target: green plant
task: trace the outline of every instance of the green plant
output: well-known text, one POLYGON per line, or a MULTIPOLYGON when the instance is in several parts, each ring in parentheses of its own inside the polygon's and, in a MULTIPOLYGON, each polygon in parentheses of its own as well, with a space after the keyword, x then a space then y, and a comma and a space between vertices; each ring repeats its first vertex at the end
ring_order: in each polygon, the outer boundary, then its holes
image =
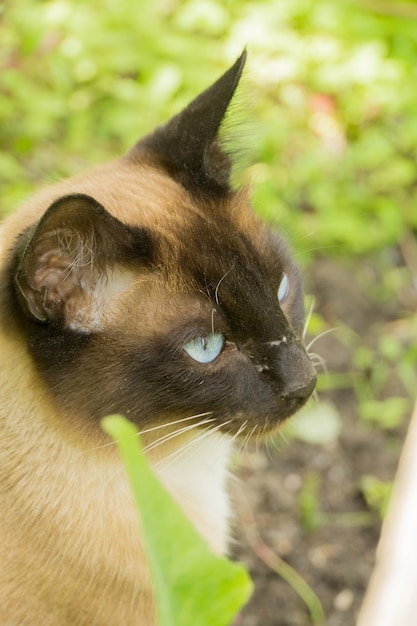
POLYGON ((368 506, 371 510, 376 511, 382 519, 385 517, 389 504, 393 488, 393 484, 391 481, 385 482, 372 475, 366 475, 362 477, 361 484, 361 490, 368 506))
MULTIPOLYGON (((417 53, 417 4, 413 1, 360 2, 356 0, 226 0, 140 0, 73 0, 15 0, 0 5, 0 215, 10 212, 35 188, 128 149, 134 140, 168 118, 219 75, 246 45, 250 57, 245 78, 249 97, 237 101, 246 121, 234 134, 241 134, 254 164, 248 172, 254 183, 253 202, 257 211, 291 238, 301 264, 309 265, 316 256, 346 260, 360 269, 371 256, 374 270, 370 280, 363 271, 364 296, 381 308, 380 318, 366 334, 343 327, 336 336, 353 355, 351 367, 319 376, 319 393, 354 390, 362 426, 400 432, 415 394, 417 363, 416 266, 417 211, 415 207, 417 124, 415 100, 415 72, 417 53), (393 392, 387 391, 392 380, 399 381, 393 392)), ((313 481, 306 485, 300 506, 306 526, 313 528, 324 521, 319 490, 313 481)), ((313 336, 340 322, 313 314, 310 329, 313 336)), ((340 523, 354 524, 363 522, 346 514, 340 523)), ((338 436, 337 415, 333 423, 333 438, 338 436)))
POLYGON ((298 500, 300 517, 304 528, 310 533, 325 523, 325 518, 320 509, 319 489, 321 483, 319 475, 316 473, 309 473, 305 479, 298 500))
POLYGON ((140 444, 140 439, 135 427, 121 416, 109 416, 103 420, 103 428, 117 443, 123 460, 137 507, 154 586, 160 626, 228 626, 235 614, 247 600, 252 590, 252 584, 243 566, 213 554, 200 536, 156 478, 149 466, 140 444))

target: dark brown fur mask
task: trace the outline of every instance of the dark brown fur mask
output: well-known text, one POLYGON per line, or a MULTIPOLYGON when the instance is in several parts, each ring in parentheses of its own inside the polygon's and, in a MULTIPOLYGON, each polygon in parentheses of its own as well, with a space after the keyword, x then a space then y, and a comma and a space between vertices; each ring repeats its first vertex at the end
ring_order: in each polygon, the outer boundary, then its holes
POLYGON ((282 238, 262 225, 251 211, 246 190, 233 190, 229 184, 231 162, 219 143, 218 132, 243 70, 245 54, 213 85, 195 99, 185 110, 135 145, 127 156, 44 191, 27 205, 25 230, 19 237, 9 265, 10 327, 25 339, 40 376, 57 406, 96 428, 101 417, 117 411, 141 426, 208 412, 223 431, 235 434, 245 424, 262 432, 271 430, 304 403, 315 387, 315 374, 301 341, 304 315, 300 275, 282 238))

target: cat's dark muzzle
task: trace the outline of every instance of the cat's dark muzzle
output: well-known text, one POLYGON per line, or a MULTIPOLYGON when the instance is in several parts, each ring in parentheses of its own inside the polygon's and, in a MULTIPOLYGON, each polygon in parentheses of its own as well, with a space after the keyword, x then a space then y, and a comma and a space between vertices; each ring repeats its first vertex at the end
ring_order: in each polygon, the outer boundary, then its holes
POLYGON ((301 341, 289 332, 274 341, 253 343, 247 342, 238 346, 239 351, 242 355, 242 365, 246 363, 240 377, 245 382, 239 389, 239 395, 235 399, 234 406, 223 412, 222 419, 226 420, 225 431, 245 437, 250 430, 256 438, 274 432, 280 425, 300 409, 308 400, 314 391, 317 380, 315 369, 301 341))
POLYGON ((314 391, 317 381, 316 372, 304 348, 299 340, 288 340, 284 337, 279 341, 268 342, 262 346, 262 355, 259 355, 259 364, 255 367, 265 383, 272 387, 275 398, 276 410, 279 421, 287 418, 304 405, 314 391))
POLYGON ((296 387, 290 390, 283 393, 281 391, 281 398, 285 401, 297 407, 305 403, 309 398, 313 392, 315 388, 317 380, 316 375, 313 375, 308 381, 305 385, 296 387))
POLYGON ((279 357, 274 368, 277 378, 282 386, 279 390, 281 397, 287 401, 296 400, 303 402, 309 398, 315 388, 317 379, 315 370, 310 360, 303 347, 299 344, 293 343, 290 343, 281 345, 279 357))
POLYGON ((316 376, 315 370, 300 340, 295 337, 288 338, 284 335, 281 339, 260 344, 260 349, 256 350, 252 357, 257 364, 256 368, 258 372, 267 374, 279 384, 282 396, 285 397, 296 394, 299 390, 301 396, 309 396, 314 389, 316 376))

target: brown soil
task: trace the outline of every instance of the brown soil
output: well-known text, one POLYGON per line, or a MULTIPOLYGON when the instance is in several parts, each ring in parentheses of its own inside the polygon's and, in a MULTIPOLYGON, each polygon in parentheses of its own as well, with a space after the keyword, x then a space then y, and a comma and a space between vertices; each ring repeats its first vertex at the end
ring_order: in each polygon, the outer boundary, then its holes
MULTIPOLYGON (((379 515, 367 506, 361 490, 361 480, 364 475, 371 474, 385 481, 393 480, 407 424, 393 430, 386 430, 374 425, 365 424, 358 415, 358 403, 354 389, 348 383, 346 388, 320 393, 320 401, 329 400, 335 405, 342 420, 341 435, 329 444, 313 445, 294 440, 287 443, 281 438, 277 439, 277 450, 272 446, 247 449, 240 457, 239 481, 233 487, 237 513, 237 539, 233 555, 247 564, 255 585, 255 590, 251 600, 236 621, 236 626, 306 626, 314 623, 304 603, 289 584, 272 569, 279 557, 292 566, 305 580, 319 597, 325 612, 327 626, 354 626, 374 563, 375 553, 381 526, 379 515), (312 500, 321 515, 309 530, 300 515, 300 495, 314 482, 317 489, 317 498, 312 500)), ((317 260, 307 277, 308 291, 317 295, 317 309, 330 325, 352 329, 355 334, 351 345, 336 332, 323 337, 313 348, 324 357, 329 372, 352 372, 354 352, 360 343, 372 347, 395 319, 401 318, 400 304, 390 299, 383 307, 371 298, 372 286, 378 279, 371 262, 355 269, 342 263, 317 260)), ((387 395, 405 395, 394 377, 386 391, 387 395)))

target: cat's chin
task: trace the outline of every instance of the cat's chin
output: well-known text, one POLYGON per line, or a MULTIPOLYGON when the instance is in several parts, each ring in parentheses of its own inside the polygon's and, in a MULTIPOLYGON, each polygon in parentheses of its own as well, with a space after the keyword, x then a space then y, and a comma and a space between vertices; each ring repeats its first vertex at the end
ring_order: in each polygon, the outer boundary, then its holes
POLYGON ((252 410, 246 411, 240 411, 234 414, 222 430, 226 430, 235 437, 250 440, 251 438, 258 439, 263 437, 267 437, 277 431, 281 426, 304 406, 310 399, 315 389, 317 381, 316 375, 312 367, 310 367, 302 385, 298 385, 293 389, 288 389, 286 396, 275 393, 270 395, 266 402, 259 405, 259 409, 251 407, 252 410))

